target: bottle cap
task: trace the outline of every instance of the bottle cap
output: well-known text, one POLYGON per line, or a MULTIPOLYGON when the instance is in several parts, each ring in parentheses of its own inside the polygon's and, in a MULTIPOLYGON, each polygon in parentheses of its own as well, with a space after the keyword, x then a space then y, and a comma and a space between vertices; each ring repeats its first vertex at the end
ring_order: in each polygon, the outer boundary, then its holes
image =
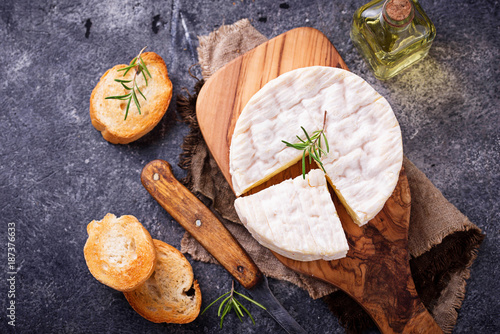
POLYGON ((391 25, 397 27, 401 27, 405 26, 412 21, 414 14, 413 6, 410 0, 387 0, 384 4, 383 11, 383 15, 385 20, 391 25))

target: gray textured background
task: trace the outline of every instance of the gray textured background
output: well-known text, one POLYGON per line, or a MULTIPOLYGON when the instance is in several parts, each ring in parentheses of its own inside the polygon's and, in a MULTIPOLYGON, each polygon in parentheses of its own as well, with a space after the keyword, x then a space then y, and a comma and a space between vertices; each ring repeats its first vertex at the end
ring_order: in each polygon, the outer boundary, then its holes
MULTIPOLYGON (((349 2, 328 0, 294 1, 250 0, 220 1, 138 1, 134 0, 38 1, 19 0, 0 2, 0 80, 2 109, 0 113, 0 218, 1 269, 7 266, 7 222, 16 222, 17 275, 16 288, 16 330, 20 333, 100 333, 178 333, 219 332, 214 311, 187 325, 153 324, 136 315, 121 294, 97 282, 88 272, 83 256, 87 223, 108 213, 136 215, 154 237, 179 247, 183 230, 144 190, 139 179, 140 170, 150 160, 160 158, 170 161, 178 179, 186 174, 176 166, 183 136, 189 131, 184 124, 176 122, 175 97, 183 87, 192 87, 194 80, 187 75, 187 68, 196 62, 197 35, 204 35, 226 23, 232 23, 241 18, 249 18, 257 29, 270 38, 295 27, 310 26, 319 29, 330 39, 353 72, 364 78, 390 101, 402 127, 406 155, 432 179, 445 196, 485 232, 486 236, 468 283, 466 297, 455 329, 455 333, 491 333, 500 331, 499 318, 499 155, 500 149, 499 86, 499 1, 467 1, 423 0, 421 4, 437 27, 437 36, 427 58, 391 81, 381 82, 375 79, 352 45, 349 36, 352 14, 364 1, 349 2), (152 132, 135 143, 123 146, 108 144, 91 125, 88 110, 91 90, 105 71, 116 64, 127 63, 145 45, 165 58, 174 87, 174 97, 165 118, 152 132)), ((276 296, 303 327, 312 333, 343 333, 342 329, 321 300, 312 301, 305 292, 288 283, 271 280, 270 285, 276 296)), ((230 287, 231 276, 217 266, 191 261, 203 293, 204 306, 230 287)), ((241 324, 233 316, 227 319, 223 333, 279 333, 280 329, 264 312, 252 307, 257 323, 254 327, 248 320, 241 324)), ((13 331, 6 323, 7 292, 6 273, 0 280, 0 332, 13 331)))

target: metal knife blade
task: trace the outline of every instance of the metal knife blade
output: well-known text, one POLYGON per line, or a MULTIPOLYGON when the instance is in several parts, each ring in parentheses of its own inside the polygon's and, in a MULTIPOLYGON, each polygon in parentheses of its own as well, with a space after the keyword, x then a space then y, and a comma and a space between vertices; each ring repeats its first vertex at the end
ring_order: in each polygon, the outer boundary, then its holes
POLYGON ((266 278, 238 242, 210 210, 174 177, 169 163, 162 160, 153 160, 143 168, 141 175, 142 184, 147 190, 170 215, 194 237, 208 252, 212 254, 223 267, 260 303, 265 306, 268 312, 288 334, 307 333, 288 313, 276 299, 270 290, 266 278))
POLYGON ((263 279, 258 282, 253 288, 247 290, 255 300, 258 300, 262 305, 266 307, 266 310, 276 322, 278 322, 286 332, 290 334, 307 333, 295 320, 283 307, 280 303, 274 296, 271 291, 268 284, 267 277, 263 275, 263 279))

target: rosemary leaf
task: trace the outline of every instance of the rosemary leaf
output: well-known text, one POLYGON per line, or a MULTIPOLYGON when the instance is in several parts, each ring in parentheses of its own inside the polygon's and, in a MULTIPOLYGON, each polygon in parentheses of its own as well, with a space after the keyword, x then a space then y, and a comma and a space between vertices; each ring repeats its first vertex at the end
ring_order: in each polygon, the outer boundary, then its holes
POLYGON ((125 74, 124 72, 123 76, 126 76, 129 71, 133 68, 136 67, 135 63, 133 63, 128 66, 122 69, 123 70, 125 70, 125 74))
POLYGON ((309 136, 307 132, 304 128, 304 127, 301 126, 301 128, 306 136, 307 139, 310 143, 312 141, 309 136))
POLYGON ((322 163, 319 158, 315 153, 314 155, 313 153, 312 158, 321 165, 322 163))
POLYGON ((232 301, 235 311, 235 312, 237 315, 241 323, 242 321, 243 314, 237 302, 233 299, 233 301, 232 301))
POLYGON ((316 161, 317 161, 316 158, 318 158, 318 154, 316 149, 317 148, 313 146, 312 148, 311 146, 312 154, 312 158, 316 161))
POLYGON ((223 306, 231 297, 232 296, 228 296, 227 298, 222 301, 224 302, 221 302, 221 303, 218 310, 218 316, 222 315, 221 314, 221 311, 223 306))
POLYGON ((125 73, 124 76, 125 76, 127 72, 131 69, 136 67, 137 66, 136 62, 137 58, 136 56, 130 63, 128 67, 129 67, 125 73))
POLYGON ((220 319, 223 319, 228 312, 232 309, 232 303, 230 302, 229 301, 226 305, 222 314, 222 318, 220 319))
POLYGON ((239 305, 248 315, 252 321, 255 326, 255 321, 253 317, 250 313, 239 301, 235 300, 236 303, 239 304, 239 305))
POLYGON ((130 92, 129 94, 118 96, 111 96, 104 98, 107 99, 125 99, 129 97, 130 96, 130 92))
POLYGON ((223 313, 221 317, 220 326, 221 330, 222 328, 224 318, 227 314, 232 308, 232 303, 228 303, 225 308, 223 313))
POLYGON ((326 169, 325 171, 323 163, 320 162, 319 164, 324 173, 326 173, 326 169))
POLYGON ((302 171, 303 179, 305 179, 305 173, 306 175, 305 168, 305 158, 306 152, 304 149, 303 153, 302 162, 302 171))
POLYGON ((143 60, 141 56, 139 56, 139 59, 143 69, 144 69, 149 76, 151 79, 152 77, 149 71, 146 66, 146 65, 143 60))
POLYGON ((129 83, 133 81, 131 80, 126 80, 118 79, 114 79, 114 81, 122 83, 129 83))
POLYGON ((132 94, 132 96, 135 104, 138 110, 139 114, 141 114, 140 105, 135 92, 133 89, 132 94))
POLYGON ((320 149, 319 154, 321 158, 322 149, 321 148, 321 136, 319 136, 318 139, 318 148, 320 149))
POLYGON ((121 84, 126 90, 130 90, 133 89, 125 85, 125 83, 121 82, 121 84))
POLYGON ((291 147, 296 149, 301 150, 305 149, 308 145, 307 143, 302 143, 292 144, 283 140, 282 139, 283 144, 284 142, 286 146, 291 147))
POLYGON ((126 114, 125 112, 124 122, 127 118, 131 102, 131 99, 129 99, 126 107, 126 114))
MULTIPOLYGON (((241 323, 242 322, 243 322, 242 316, 237 312, 235 312, 241 323)), ((235 303, 234 305, 236 305, 235 303)))
POLYGON ((263 309, 266 310, 266 308, 262 305, 254 300, 236 291, 233 292, 235 293, 249 301, 263 309))
POLYGON ((144 71, 141 71, 143 75, 146 85, 147 87, 148 85, 148 81, 144 71))
MULTIPOLYGON (((117 70, 117 72, 123 71, 127 71, 134 67, 133 65, 129 65, 127 66, 117 70)), ((125 74, 124 75, 125 77, 125 74)))
POLYGON ((214 304, 225 296, 231 293, 230 292, 230 291, 222 295, 218 298, 215 300, 204 309, 200 315, 200 316, 202 315, 214 304))
POLYGON ((137 90, 144 99, 144 100, 148 100, 147 99, 137 85, 137 90))

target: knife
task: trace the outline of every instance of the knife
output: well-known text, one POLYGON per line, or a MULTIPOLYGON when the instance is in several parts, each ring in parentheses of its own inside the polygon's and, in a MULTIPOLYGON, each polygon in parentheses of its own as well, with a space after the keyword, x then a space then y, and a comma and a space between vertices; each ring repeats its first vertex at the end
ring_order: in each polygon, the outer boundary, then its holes
POLYGON ((141 175, 141 182, 146 189, 171 216, 182 226, 250 293, 253 298, 266 307, 267 311, 282 327, 288 334, 307 333, 290 315, 273 295, 269 288, 267 279, 242 247, 226 228, 208 208, 174 177, 169 163, 163 160, 153 160, 143 168, 141 175))

